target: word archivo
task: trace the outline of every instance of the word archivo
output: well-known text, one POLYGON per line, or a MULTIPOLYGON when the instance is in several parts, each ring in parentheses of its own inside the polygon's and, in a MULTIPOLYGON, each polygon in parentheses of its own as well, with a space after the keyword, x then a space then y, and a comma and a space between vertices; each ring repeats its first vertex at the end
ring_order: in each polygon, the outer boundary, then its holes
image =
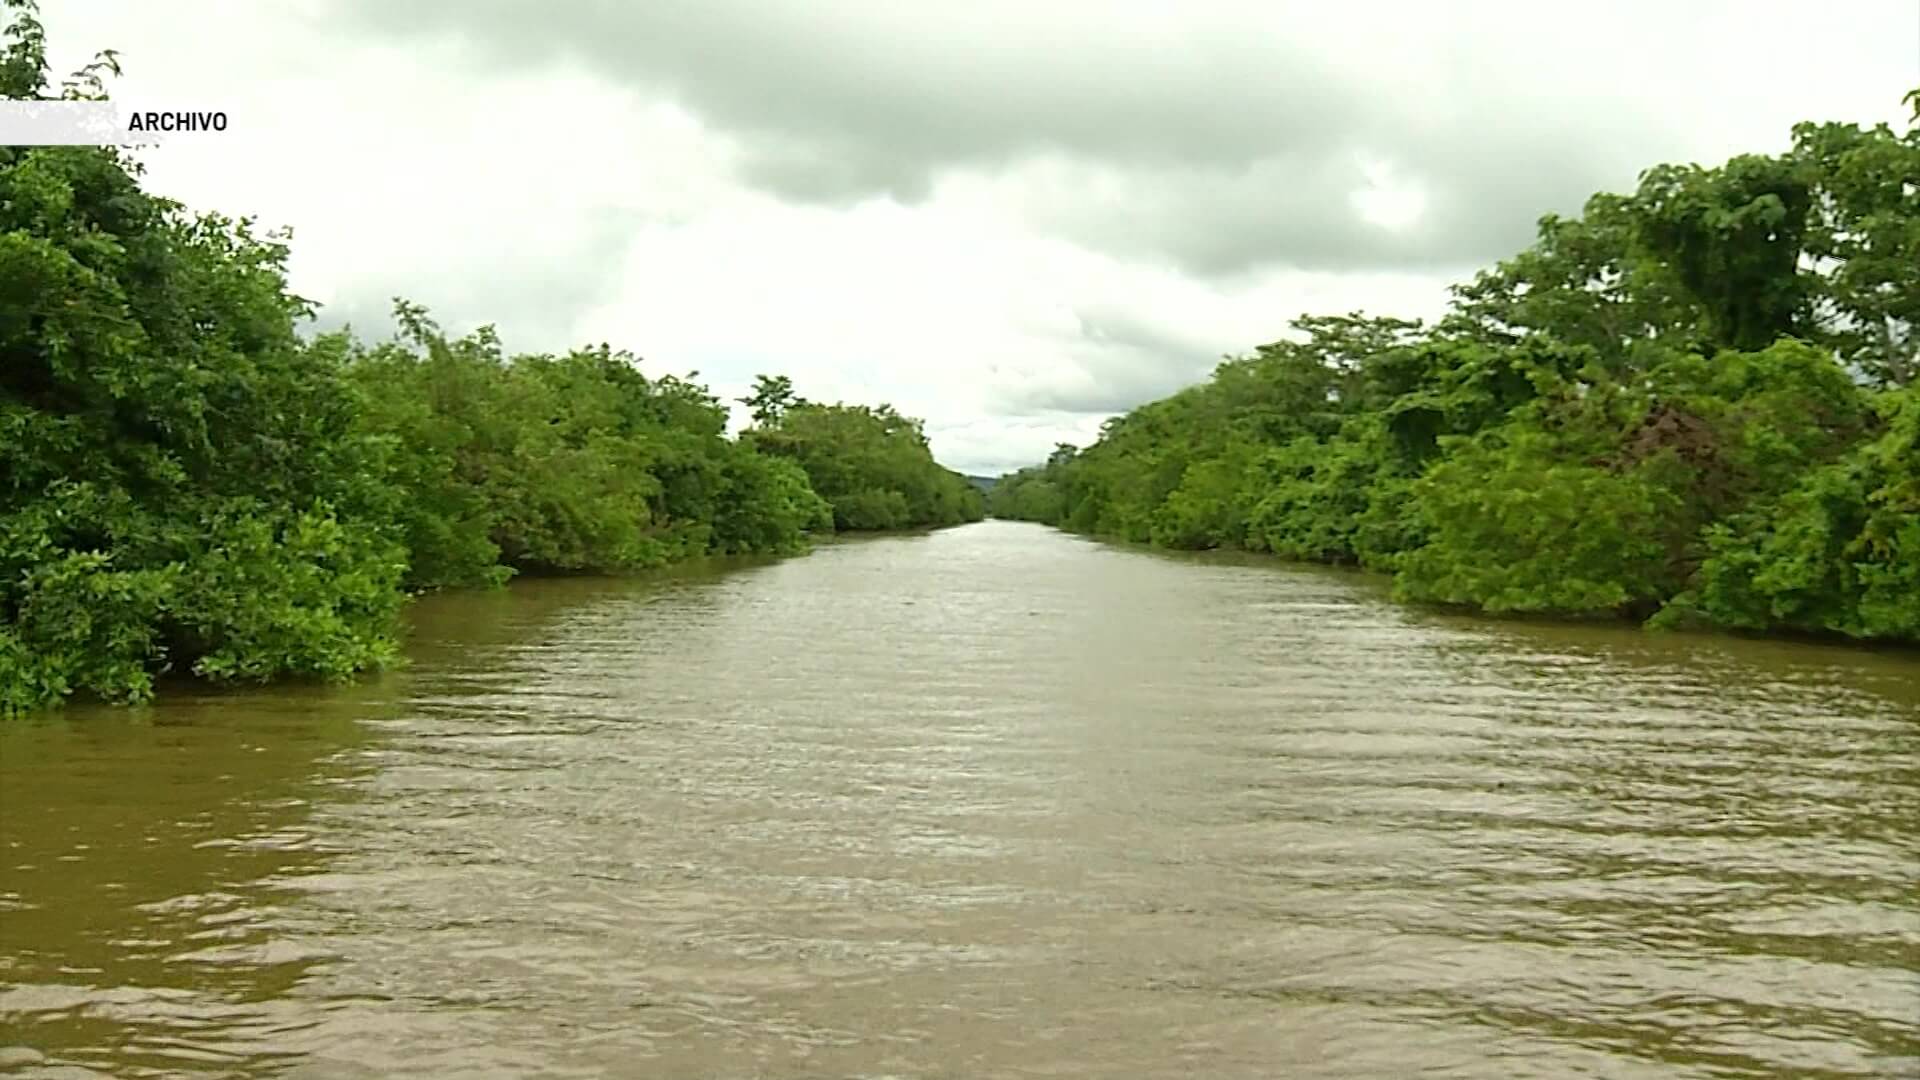
POLYGON ((223 112, 148 111, 131 113, 127 131, 166 132, 225 131, 228 124, 227 115, 223 112))

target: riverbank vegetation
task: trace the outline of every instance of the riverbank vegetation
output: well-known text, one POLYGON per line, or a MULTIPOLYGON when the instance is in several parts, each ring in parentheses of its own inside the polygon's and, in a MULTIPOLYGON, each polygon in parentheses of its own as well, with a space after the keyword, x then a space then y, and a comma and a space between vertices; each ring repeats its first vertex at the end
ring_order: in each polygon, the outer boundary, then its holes
POLYGON ((1493 612, 1536 612, 1887 640, 1920 641, 1920 90, 1910 127, 1801 124, 1787 153, 1738 157, 1718 167, 1663 166, 1648 170, 1632 194, 1596 194, 1577 218, 1544 217, 1533 246, 1455 289, 1450 311, 1434 325, 1357 314, 1300 318, 1293 337, 1219 364, 1210 381, 1110 420, 1091 447, 1061 446, 1047 462, 1003 478, 989 499, 993 514, 1172 548, 1235 548, 1390 572, 1399 597, 1493 612))
POLYGON ((762 454, 798 464, 813 489, 829 504, 833 526, 840 529, 889 530, 977 521, 985 517, 984 494, 963 475, 934 465, 921 422, 885 406, 824 405, 797 397, 789 378, 760 376, 753 394, 741 401, 751 407, 754 426, 744 433, 741 442, 762 454))
MULTIPOLYGON (((728 408, 694 381, 644 375, 633 356, 603 346, 557 355, 506 356, 491 328, 450 339, 419 306, 397 304, 398 338, 369 347, 344 333, 302 336, 313 306, 288 291, 285 236, 259 234, 248 221, 196 213, 142 190, 138 165, 120 151, 79 147, 0 147, 0 710, 39 706, 79 693, 116 700, 141 700, 167 670, 222 681, 344 676, 394 659, 399 612, 409 591, 499 583, 516 573, 621 572, 705 554, 799 552, 810 532, 945 524, 982 516, 981 497, 962 477, 935 464, 919 424, 888 409, 784 401, 741 439, 727 437, 728 408)), ((0 67, 0 88, 10 99, 100 96, 109 58, 53 91, 32 6, 17 2, 0 67)))

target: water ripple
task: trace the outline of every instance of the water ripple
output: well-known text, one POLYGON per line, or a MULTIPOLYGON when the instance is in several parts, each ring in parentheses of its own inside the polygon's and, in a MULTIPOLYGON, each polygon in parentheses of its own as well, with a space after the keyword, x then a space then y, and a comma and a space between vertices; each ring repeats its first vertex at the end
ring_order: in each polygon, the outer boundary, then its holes
POLYGON ((1912 655, 1458 618, 1391 607, 1368 579, 1231 557, 1163 557, 997 522, 925 536, 836 543, 803 560, 626 582, 541 582, 420 604, 410 671, 355 688, 208 697, 0 730, 0 915, 0 1075, 331 1076, 1359 1076, 1858 1077, 1920 1074, 1920 668, 1912 655))

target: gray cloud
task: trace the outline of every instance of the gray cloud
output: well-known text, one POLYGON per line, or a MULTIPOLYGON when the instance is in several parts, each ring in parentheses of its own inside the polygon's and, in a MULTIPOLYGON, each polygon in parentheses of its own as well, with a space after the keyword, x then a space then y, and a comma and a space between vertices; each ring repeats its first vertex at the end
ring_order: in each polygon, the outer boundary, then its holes
POLYGON ((348 280, 339 293, 323 300, 313 326, 324 331, 349 326, 362 341, 385 341, 397 328, 391 314, 395 297, 423 305, 446 333, 459 336, 485 324, 495 325, 508 352, 553 350, 580 343, 574 330, 580 314, 616 295, 620 265, 644 219, 635 213, 604 211, 591 213, 566 236, 502 231, 482 234, 441 266, 423 269, 416 264, 372 268, 348 280))
POLYGON ((1052 149, 1138 161, 1250 161, 1267 149, 1321 137, 1358 121, 1364 103, 1329 60, 1237 27, 1192 23, 1185 26, 1128 27, 1088 23, 1099 7, 1052 17, 1032 4, 948 7, 848 3, 772 4, 748 0, 634 4, 588 0, 560 8, 504 0, 428 0, 396 6, 381 0, 340 0, 345 15, 386 31, 450 36, 472 46, 488 61, 532 65, 571 61, 591 66, 618 82, 672 95, 723 129, 761 138, 791 139, 826 156, 863 190, 911 187, 943 163, 994 163, 1025 152, 1052 149))
POLYGON ((604 339, 636 349, 652 372, 695 370, 730 397, 757 371, 791 373, 810 396, 893 402, 927 420, 942 460, 980 472, 1042 458, 1055 441, 1091 439, 1103 417, 1203 378, 1221 354, 1282 335, 1295 313, 1365 310, 1432 317, 1445 302, 1444 283, 1522 246, 1541 212, 1574 209, 1590 191, 1629 186, 1642 166, 1781 148, 1797 119, 1906 122, 1898 97, 1913 85, 1912 0, 1862 0, 1819 20, 1789 2, 1626 0, 1603 9, 1518 3, 1309 5, 1253 0, 978 0, 945 6, 869 0, 308 0, 291 4, 96 0, 44 6, 59 70, 72 70, 100 44, 127 49, 121 99, 213 103, 250 118, 231 138, 155 151, 150 182, 191 204, 295 226, 294 288, 329 303, 321 321, 383 336, 394 293, 427 305, 452 333, 495 322, 509 348, 546 349, 604 339), (1372 166, 1423 197, 1426 212, 1386 229, 1354 213, 1372 166))
POLYGON ((997 477, 1044 460, 1061 442, 1083 445, 1096 436, 1099 418, 1069 413, 1046 413, 1028 417, 957 424, 929 424, 928 431, 937 459, 950 468, 975 475, 997 477))
MULTIPOLYGON (((1573 209, 1594 189, 1631 181, 1645 150, 1596 130, 1596 112, 1567 111, 1538 92, 1517 99, 1497 75, 1497 56, 1464 54, 1443 85, 1421 85, 1387 54, 1325 47, 1310 24, 1287 30, 1247 9, 1199 5, 1172 21, 1121 5, 915 5, 759 2, 526 4, 515 0, 338 0, 342 14, 364 31, 461 42, 475 64, 516 66, 581 65, 636 91, 670 97, 740 144, 743 178, 784 198, 837 206, 880 194, 913 203, 954 173, 998 174, 1038 160, 1067 164, 1058 182, 1015 197, 1039 221, 1090 247, 1160 260, 1200 274, 1231 274, 1267 264, 1324 269, 1464 265, 1500 257, 1525 244, 1540 212, 1573 209), (1427 211, 1414 227, 1395 232, 1364 221, 1348 203, 1368 157, 1382 161, 1425 192, 1427 211)), ((1445 42, 1426 50, 1445 59, 1445 42)))
POLYGON ((1075 369, 1067 379, 1030 388, 1005 388, 991 403, 1005 416, 1027 416, 1058 413, 1076 416, 1096 415, 1105 416, 1127 411, 1145 402, 1161 399, 1202 379, 1210 368, 1202 364, 1186 370, 1167 367, 1165 358, 1132 355, 1115 357, 1097 366, 1097 370, 1075 369))
POLYGON ((1109 415, 1170 394, 1203 378, 1220 359, 1220 351, 1177 332, 1161 328, 1133 314, 1115 310, 1077 310, 1078 333, 1060 341, 1053 366, 1019 380, 996 383, 988 403, 1000 415, 1026 417, 1060 415, 1079 417, 1109 415))
POLYGON ((1516 252, 1530 243, 1540 214, 1574 212, 1603 179, 1630 182, 1634 173, 1587 146, 1557 148, 1545 137, 1517 127, 1490 132, 1475 141, 1451 145, 1424 134, 1410 135, 1392 155, 1331 142, 1310 152, 1278 154, 1234 170, 1188 166, 1144 167, 1124 171, 1101 166, 1070 168, 1048 182, 1025 185, 1021 199, 1028 214, 1081 244, 1134 257, 1171 259, 1180 269, 1211 276, 1236 274, 1268 263, 1335 271, 1378 269, 1436 270, 1459 274, 1516 252), (1368 183, 1363 161, 1381 156, 1418 191, 1424 211, 1412 221, 1392 228, 1361 219, 1351 206, 1351 193, 1368 183))

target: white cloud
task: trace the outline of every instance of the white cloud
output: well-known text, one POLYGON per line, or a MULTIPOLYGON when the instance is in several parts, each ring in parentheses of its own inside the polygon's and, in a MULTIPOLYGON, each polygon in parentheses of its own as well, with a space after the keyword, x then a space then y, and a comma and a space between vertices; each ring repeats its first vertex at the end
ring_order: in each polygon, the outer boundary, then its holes
POLYGON ((1303 310, 1433 315, 1465 266, 1450 258, 1462 238, 1505 251, 1539 215, 1657 161, 1780 148, 1797 119, 1897 120, 1899 95, 1920 80, 1913 5, 1861 2, 1815 16, 1801 4, 1611 5, 1606 7, 1193 4, 1005 5, 988 10, 850 4, 711 4, 657 31, 685 35, 677 42, 619 40, 620 24, 575 4, 447 6, 462 34, 388 33, 388 22, 430 23, 429 6, 380 4, 344 20, 339 0, 249 4, 68 0, 45 11, 58 70, 76 68, 95 47, 120 48, 127 70, 114 95, 145 107, 222 107, 233 117, 229 135, 149 151, 150 185, 193 206, 295 227, 293 285, 364 328, 379 330, 392 294, 427 304, 453 330, 492 320, 510 347, 541 350, 603 340, 639 353, 652 373, 694 371, 731 398, 758 372, 789 373, 807 397, 888 402, 924 418, 942 460, 969 471, 1001 471, 1096 433, 1102 414, 1201 378, 1221 356, 1273 339, 1303 310), (514 27, 537 62, 488 62, 486 13, 533 11, 514 27), (922 184, 871 184, 921 170, 922 184))
POLYGON ((1360 165, 1366 184, 1350 192, 1349 200, 1355 212, 1362 220, 1392 232, 1401 231, 1417 223, 1427 211, 1428 196, 1422 185, 1403 176, 1392 163, 1378 160, 1366 160, 1360 165))

